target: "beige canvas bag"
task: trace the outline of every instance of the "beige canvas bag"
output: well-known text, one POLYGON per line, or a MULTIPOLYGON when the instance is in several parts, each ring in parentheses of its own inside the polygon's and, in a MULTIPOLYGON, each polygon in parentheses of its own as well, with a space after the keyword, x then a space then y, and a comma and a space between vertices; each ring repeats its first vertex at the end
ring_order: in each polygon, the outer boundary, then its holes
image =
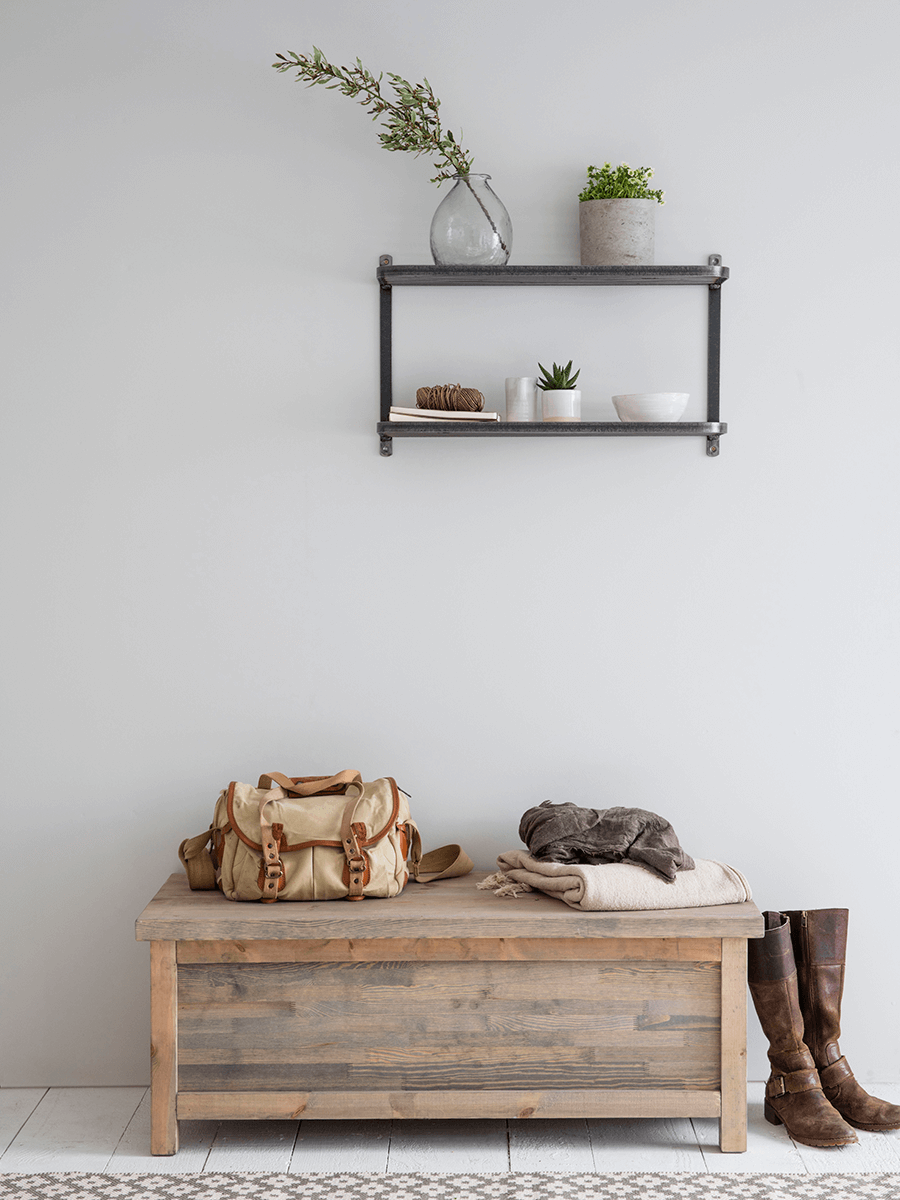
POLYGON ((474 866, 459 846, 445 846, 422 857, 418 829, 410 814, 408 798, 389 776, 365 784, 358 771, 347 771, 328 777, 287 777, 274 771, 261 776, 257 787, 234 782, 221 792, 216 803, 213 823, 205 834, 184 841, 178 851, 193 890, 220 888, 229 900, 273 902, 277 900, 307 901, 396 896, 411 876, 419 882, 464 875, 474 866))

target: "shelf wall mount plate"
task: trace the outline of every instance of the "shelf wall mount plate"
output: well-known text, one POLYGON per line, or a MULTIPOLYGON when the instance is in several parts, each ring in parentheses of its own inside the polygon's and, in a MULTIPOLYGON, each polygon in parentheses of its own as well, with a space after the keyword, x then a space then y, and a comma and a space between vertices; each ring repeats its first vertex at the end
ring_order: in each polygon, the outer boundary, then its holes
POLYGON ((605 437, 636 436, 703 436, 706 440, 706 455, 718 458, 721 438, 728 426, 719 420, 721 329, 721 287, 731 274, 719 254, 710 254, 706 266, 672 266, 658 265, 586 267, 574 266, 499 266, 483 267, 412 265, 394 265, 392 255, 381 255, 376 273, 380 292, 380 419, 377 426, 382 457, 392 456, 394 437, 437 437, 582 436, 605 437), (389 417, 393 401, 392 364, 392 297, 394 286, 692 286, 708 288, 707 325, 707 414, 704 422, 634 423, 611 422, 545 423, 469 422, 457 419, 445 422, 392 422, 389 417))

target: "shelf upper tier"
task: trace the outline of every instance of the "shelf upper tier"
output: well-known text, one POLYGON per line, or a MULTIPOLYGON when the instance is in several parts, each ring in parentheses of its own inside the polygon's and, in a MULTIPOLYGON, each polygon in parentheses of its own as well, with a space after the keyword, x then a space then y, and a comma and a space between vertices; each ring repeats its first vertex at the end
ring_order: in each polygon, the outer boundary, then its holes
POLYGON ((567 285, 604 286, 665 285, 702 285, 718 288, 729 276, 729 269, 720 263, 715 265, 693 266, 661 265, 584 267, 580 266, 546 266, 532 265, 467 267, 463 266, 396 265, 378 265, 377 276, 383 287, 405 285, 428 286, 540 286, 567 285))

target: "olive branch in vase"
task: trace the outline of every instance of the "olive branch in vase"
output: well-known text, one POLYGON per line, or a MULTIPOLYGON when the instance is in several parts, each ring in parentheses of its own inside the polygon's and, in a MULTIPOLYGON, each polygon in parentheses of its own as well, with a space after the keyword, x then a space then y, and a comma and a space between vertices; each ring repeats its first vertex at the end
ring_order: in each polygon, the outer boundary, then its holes
POLYGON ((439 185, 445 180, 460 176, 484 214, 504 251, 508 250, 490 214, 472 186, 469 178, 474 160, 451 131, 442 127, 440 116, 440 102, 427 79, 414 85, 397 74, 386 73, 397 99, 391 100, 382 93, 383 72, 377 78, 357 59, 352 67, 337 66, 328 61, 319 48, 315 47, 311 56, 289 52, 285 55, 278 53, 272 67, 279 72, 296 71, 296 81, 306 81, 307 86, 321 85, 355 99, 365 107, 374 120, 380 120, 386 129, 377 136, 386 150, 409 152, 416 156, 424 154, 435 155, 437 160, 433 164, 437 173, 430 181, 439 185))

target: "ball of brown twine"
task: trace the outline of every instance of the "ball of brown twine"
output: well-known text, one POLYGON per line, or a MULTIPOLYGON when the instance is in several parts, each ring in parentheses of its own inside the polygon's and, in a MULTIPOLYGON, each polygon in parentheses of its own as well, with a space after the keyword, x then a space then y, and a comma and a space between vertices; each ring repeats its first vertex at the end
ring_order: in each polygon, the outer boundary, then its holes
POLYGON ((447 411, 482 411, 484 406, 484 395, 478 391, 470 388, 461 388, 458 383, 454 385, 449 384, 418 388, 416 395, 416 403, 418 408, 447 411))

